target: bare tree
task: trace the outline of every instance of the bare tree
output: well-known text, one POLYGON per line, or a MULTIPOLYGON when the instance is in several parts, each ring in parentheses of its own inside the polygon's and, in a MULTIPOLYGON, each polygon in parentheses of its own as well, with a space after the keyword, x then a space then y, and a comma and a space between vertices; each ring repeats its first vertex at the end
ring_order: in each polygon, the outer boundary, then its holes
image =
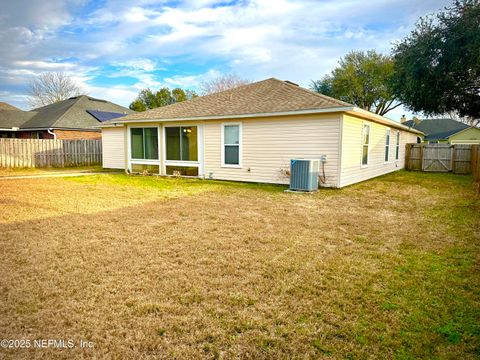
POLYGON ((480 127, 480 118, 476 118, 468 116, 463 116, 465 117, 460 116, 457 112, 450 112, 447 114, 449 118, 468 125, 474 127, 480 127))
POLYGON ((28 89, 29 96, 28 100, 32 108, 40 107, 64 100, 74 96, 82 95, 82 90, 74 80, 66 74, 62 72, 47 72, 39 75, 30 82, 28 89))
POLYGON ((215 79, 208 81, 202 81, 199 86, 199 88, 201 95, 207 95, 235 88, 239 86, 244 85, 251 83, 250 80, 243 79, 238 76, 234 74, 227 74, 219 77, 215 79))

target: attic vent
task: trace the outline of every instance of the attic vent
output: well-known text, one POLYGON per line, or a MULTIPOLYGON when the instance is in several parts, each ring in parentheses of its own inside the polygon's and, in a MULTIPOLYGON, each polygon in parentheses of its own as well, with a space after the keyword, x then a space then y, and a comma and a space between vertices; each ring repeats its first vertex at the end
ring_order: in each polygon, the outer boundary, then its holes
POLYGON ((297 86, 299 86, 299 84, 297 84, 288 80, 283 81, 285 82, 292 85, 297 86))

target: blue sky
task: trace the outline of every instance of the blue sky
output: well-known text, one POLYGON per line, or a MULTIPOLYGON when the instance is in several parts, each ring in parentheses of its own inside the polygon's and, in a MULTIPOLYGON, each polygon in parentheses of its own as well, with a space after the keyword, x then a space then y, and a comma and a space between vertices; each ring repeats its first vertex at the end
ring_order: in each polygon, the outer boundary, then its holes
MULTIPOLYGON (((293 81, 307 88, 312 79, 319 79, 335 67, 340 57, 350 51, 375 49, 388 54, 393 43, 409 33, 418 17, 434 12, 451 3, 443 0, 252 0, 224 1, 206 0, 164 1, 142 0, 107 0, 99 1, 77 0, 16 0, 0 2, 0 38, 2 45, 0 60, 0 99, 27 110, 26 89, 32 77, 45 71, 64 71, 73 77, 89 95, 105 99, 127 106, 142 88, 181 87, 194 90, 202 80, 209 80, 226 73, 233 73, 250 80, 260 80, 271 77, 293 81)), ((411 115, 408 111, 399 108, 387 115, 397 121, 403 113, 411 115)))

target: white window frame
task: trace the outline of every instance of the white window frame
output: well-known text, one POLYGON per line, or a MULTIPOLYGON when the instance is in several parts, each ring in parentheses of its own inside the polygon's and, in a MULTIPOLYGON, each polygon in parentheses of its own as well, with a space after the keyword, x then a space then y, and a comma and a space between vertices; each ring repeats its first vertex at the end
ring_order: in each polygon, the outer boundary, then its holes
POLYGON ((160 126, 156 125, 127 125, 127 150, 128 162, 127 166, 129 171, 132 172, 132 164, 151 165, 159 165, 159 175, 162 169, 161 164, 161 139, 160 126), (131 128, 157 128, 158 148, 158 159, 136 159, 132 158, 131 139, 131 128))
POLYGON ((361 144, 361 153, 360 160, 361 168, 367 168, 369 164, 370 156, 370 145, 371 131, 371 127, 369 123, 364 122, 362 123, 361 144), (367 148, 367 163, 363 165, 363 152, 365 145, 367 148), (365 133, 365 128, 368 127, 368 143, 364 143, 365 133))
POLYGON ((401 136, 400 131, 397 131, 396 136, 395 153, 395 161, 398 161, 400 156, 400 146, 401 136))
POLYGON ((162 142, 163 148, 162 155, 163 165, 162 169, 162 173, 167 176, 173 176, 166 174, 166 166, 189 167, 198 167, 198 177, 203 176, 204 172, 202 158, 203 160, 203 125, 196 123, 176 123, 174 124, 164 124, 162 134, 163 132, 162 142), (197 127, 197 161, 171 160, 166 160, 166 151, 167 147, 166 140, 166 128, 170 127, 197 127))
POLYGON ((227 122, 221 124, 221 167, 228 168, 242 168, 243 148, 243 131, 242 127, 243 127, 241 122, 227 122), (239 145, 238 143, 239 151, 239 164, 225 164, 225 145, 238 145, 236 144, 224 144, 225 130, 225 126, 239 126, 239 145))
POLYGON ((392 141, 391 140, 391 129, 389 128, 387 128, 385 132, 385 136, 384 153, 384 164, 386 164, 390 163, 391 153, 391 145, 392 141), (387 141, 388 139, 388 143, 387 141))

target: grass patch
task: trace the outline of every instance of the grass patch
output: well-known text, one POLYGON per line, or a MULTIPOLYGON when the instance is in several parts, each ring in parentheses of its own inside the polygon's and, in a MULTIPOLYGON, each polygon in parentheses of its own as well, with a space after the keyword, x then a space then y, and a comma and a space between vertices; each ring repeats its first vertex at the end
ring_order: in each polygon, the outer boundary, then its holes
POLYGON ((56 167, 34 168, 0 168, 0 177, 7 176, 44 175, 50 174, 54 174, 66 172, 106 172, 115 171, 117 170, 104 169, 100 166, 84 166, 82 167, 56 167))
MULTIPOLYGON (((0 326, 4 338, 57 338, 88 339, 96 345, 90 354, 74 348, 67 356, 197 358, 324 358, 347 359, 384 358, 401 359, 434 358, 478 358, 480 346, 480 279, 479 275, 480 235, 480 200, 473 192, 470 177, 445 174, 410 173, 402 171, 339 190, 326 190, 307 196, 285 193, 283 186, 186 179, 134 176, 123 174, 68 178, 5 180, 0 183, 1 258, 0 263, 0 326)), ((22 349, 14 352, 0 351, 1 358, 33 358, 39 356, 38 349, 22 349)), ((41 357, 59 357, 57 349, 42 349, 41 357)))

